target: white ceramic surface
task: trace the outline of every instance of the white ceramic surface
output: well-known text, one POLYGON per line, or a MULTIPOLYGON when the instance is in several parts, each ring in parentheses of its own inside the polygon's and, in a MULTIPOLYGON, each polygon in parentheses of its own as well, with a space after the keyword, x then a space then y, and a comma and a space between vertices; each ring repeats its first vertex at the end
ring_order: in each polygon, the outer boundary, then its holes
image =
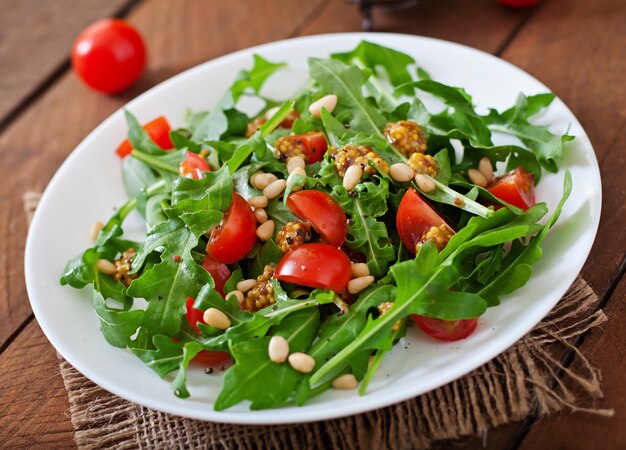
MULTIPOLYGON (((566 106, 558 98, 539 121, 560 134, 569 127, 576 140, 568 145, 562 167, 571 169, 574 183, 573 192, 559 221, 544 243, 544 257, 535 267, 531 282, 483 315, 477 332, 465 341, 447 344, 438 343, 421 335, 412 327, 408 335, 406 348, 398 345, 384 362, 364 397, 350 391, 328 391, 305 406, 250 412, 246 403, 222 412, 216 412, 211 408, 221 382, 221 376, 207 376, 198 368, 189 373, 190 399, 182 400, 172 394, 168 382, 161 379, 129 352, 112 347, 102 338, 87 288, 81 291, 60 286, 58 281, 66 261, 90 245, 88 231, 93 220, 107 220, 116 206, 125 201, 120 172, 121 164, 114 151, 127 132, 121 109, 102 123, 77 147, 60 168, 46 189, 32 223, 26 246, 25 269, 28 292, 34 313, 48 339, 69 362, 92 381, 115 394, 142 405, 183 416, 222 422, 257 424, 273 424, 321 420, 363 412, 401 401, 428 391, 460 377, 505 350, 535 325, 554 305, 574 280, 589 253, 599 222, 601 202, 600 176, 593 149, 582 127, 566 106)), ((193 68, 151 89, 125 106, 144 122, 164 113, 174 125, 181 123, 185 109, 207 110, 216 102, 241 68, 250 67, 253 53, 258 53, 272 61, 288 61, 290 67, 272 79, 263 93, 280 98, 288 98, 306 79, 306 58, 351 49, 363 38, 410 53, 437 81, 465 87, 480 108, 491 106, 501 109, 513 104, 518 93, 534 94, 549 91, 539 81, 509 63, 477 50, 444 41, 403 35, 355 33, 315 36, 276 42, 231 54, 193 68)), ((561 195, 563 172, 556 174, 546 174, 537 188, 537 197, 552 209, 561 195)), ((133 214, 124 228, 130 233, 140 237, 144 227, 139 217, 133 214)))

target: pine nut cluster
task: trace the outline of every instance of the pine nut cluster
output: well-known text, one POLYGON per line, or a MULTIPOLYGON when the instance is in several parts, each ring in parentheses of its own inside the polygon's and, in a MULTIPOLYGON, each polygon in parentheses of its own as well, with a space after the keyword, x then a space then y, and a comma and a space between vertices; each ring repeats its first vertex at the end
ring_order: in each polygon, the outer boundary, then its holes
POLYGON ((389 167, 386 161, 381 158, 370 146, 359 145, 359 146, 349 144, 341 148, 330 147, 329 150, 338 174, 343 177, 350 166, 359 165, 365 175, 375 175, 376 169, 368 165, 368 161, 372 161, 376 165, 385 173, 389 172, 389 167))

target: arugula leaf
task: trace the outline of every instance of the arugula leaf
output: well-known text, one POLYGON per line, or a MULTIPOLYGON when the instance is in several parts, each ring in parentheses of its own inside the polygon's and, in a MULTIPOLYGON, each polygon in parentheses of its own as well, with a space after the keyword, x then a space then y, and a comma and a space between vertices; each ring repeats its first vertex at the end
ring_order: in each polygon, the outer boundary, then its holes
POLYGON ((151 185, 158 181, 158 177, 151 168, 136 158, 124 158, 122 165, 122 176, 125 190, 129 198, 136 197, 140 195, 151 185))
POLYGON ((554 94, 540 94, 528 97, 520 93, 514 106, 500 114, 495 109, 491 109, 489 115, 482 117, 491 130, 512 135, 517 137, 534 152, 543 168, 551 172, 557 173, 557 161, 562 160, 565 143, 574 139, 574 136, 567 134, 555 135, 550 132, 547 126, 536 125, 529 123, 529 118, 536 114, 542 109, 550 105, 554 98, 554 94))
POLYGON ((142 360, 142 362, 155 371, 161 378, 165 378, 166 375, 177 369, 183 359, 183 349, 180 343, 175 342, 171 337, 160 335, 155 335, 152 339, 154 349, 131 348, 131 351, 142 360))
POLYGON ((372 275, 379 277, 385 274, 390 263, 396 259, 396 252, 390 241, 385 223, 375 219, 384 215, 387 211, 388 181, 380 177, 376 177, 378 184, 371 182, 359 183, 353 191, 357 196, 351 196, 343 186, 335 186, 331 194, 333 197, 350 217, 352 221, 348 226, 348 233, 345 244, 348 248, 366 254, 368 266, 372 275))
POLYGON ((164 153, 162 148, 157 145, 139 123, 134 115, 129 111, 125 109, 124 112, 128 127, 128 138, 132 145, 133 149, 135 149, 148 154, 158 155, 164 153))
POLYGON ((128 311, 112 309, 108 307, 102 294, 95 289, 93 292, 93 301, 94 309, 100 321, 100 327, 103 334, 108 343, 115 347, 124 348, 130 344, 132 335, 134 335, 144 318, 144 311, 140 310, 136 310, 128 311))

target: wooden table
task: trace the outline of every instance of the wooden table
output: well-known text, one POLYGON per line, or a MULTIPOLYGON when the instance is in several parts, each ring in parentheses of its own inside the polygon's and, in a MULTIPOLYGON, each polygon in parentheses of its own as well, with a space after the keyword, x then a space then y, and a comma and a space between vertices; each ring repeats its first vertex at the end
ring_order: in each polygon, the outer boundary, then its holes
MULTIPOLYGON (((355 7, 338 0, 289 1, 171 0, 0 0, 0 223, 4 231, 0 246, 0 441, 3 447, 74 447, 66 393, 59 373, 56 353, 42 333, 30 309, 24 284, 23 245, 28 227, 22 208, 22 193, 28 190, 42 190, 63 160, 94 127, 116 109, 150 87, 194 65, 251 45, 302 35, 360 30, 361 19, 355 7), (77 79, 68 65, 71 43, 80 30, 93 21, 108 16, 125 17, 144 34, 150 54, 148 68, 140 82, 129 91, 117 96, 103 96, 87 90, 77 79)), ((617 448, 626 444, 626 388, 622 377, 626 370, 625 265, 626 234, 624 230, 626 175, 623 133, 626 128, 626 2, 622 0, 545 0, 535 9, 519 11, 503 9, 493 0, 422 0, 418 6, 404 11, 374 11, 376 30, 424 35, 450 40, 475 47, 510 61, 541 80, 569 105, 588 133, 597 155, 603 179, 604 200, 599 234, 582 274, 599 296, 610 320, 602 329, 591 332, 577 343, 601 371, 606 398, 597 405, 616 409, 613 420, 579 413, 513 424, 488 433, 487 448, 501 449, 562 448, 617 448)), ((458 443, 442 443, 441 447, 479 448, 481 440, 476 438, 458 443)))

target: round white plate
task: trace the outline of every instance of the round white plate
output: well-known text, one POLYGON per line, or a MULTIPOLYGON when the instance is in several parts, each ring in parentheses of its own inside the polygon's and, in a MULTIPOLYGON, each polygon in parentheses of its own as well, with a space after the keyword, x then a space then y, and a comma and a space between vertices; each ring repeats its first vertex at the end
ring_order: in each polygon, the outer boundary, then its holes
MULTIPOLYGON (((500 306, 491 309, 481 318, 478 330, 468 340, 447 344, 438 343, 423 336, 412 327, 405 346, 398 345, 384 362, 364 397, 353 391, 328 391, 304 406, 249 412, 247 403, 216 413, 211 407, 220 387, 222 376, 204 374, 200 368, 189 373, 190 398, 183 401, 171 393, 168 380, 162 380, 130 352, 109 346, 101 335, 88 288, 80 291, 60 286, 58 281, 66 261, 90 246, 88 235, 91 223, 96 220, 105 221, 125 199, 120 173, 121 163, 114 150, 127 134, 122 110, 117 111, 99 126, 77 147, 60 168, 45 191, 32 223, 26 246, 25 265, 26 282, 33 311, 46 336, 63 357, 87 377, 112 393, 145 406, 177 415, 222 422, 254 424, 270 424, 312 421, 355 414, 395 403, 428 391, 458 378, 491 359, 510 346, 545 316, 570 286, 587 258, 598 227, 601 204, 600 176, 593 149, 582 127, 568 108, 558 98, 540 119, 556 133, 571 132, 577 139, 567 145, 565 159, 560 166, 571 170, 574 184, 573 191, 558 223, 545 241, 543 258, 534 268, 534 274, 526 286, 506 298, 500 306)), ((186 109, 210 110, 241 69, 250 67, 254 52, 272 61, 287 61, 290 67, 271 80, 264 92, 272 97, 287 98, 306 80, 306 58, 352 49, 363 38, 410 53, 437 81, 466 88, 480 107, 506 108, 513 104, 518 93, 533 94, 550 91, 543 84, 513 65, 485 53, 460 45, 433 39, 403 35, 354 33, 316 36, 281 41, 241 51, 195 67, 151 89, 125 106, 144 123, 164 113, 173 125, 180 124, 186 109)), ((561 195, 563 171, 557 174, 546 174, 537 188, 537 197, 552 210, 561 195)), ((138 216, 131 217, 124 229, 139 236, 144 228, 138 216)))

